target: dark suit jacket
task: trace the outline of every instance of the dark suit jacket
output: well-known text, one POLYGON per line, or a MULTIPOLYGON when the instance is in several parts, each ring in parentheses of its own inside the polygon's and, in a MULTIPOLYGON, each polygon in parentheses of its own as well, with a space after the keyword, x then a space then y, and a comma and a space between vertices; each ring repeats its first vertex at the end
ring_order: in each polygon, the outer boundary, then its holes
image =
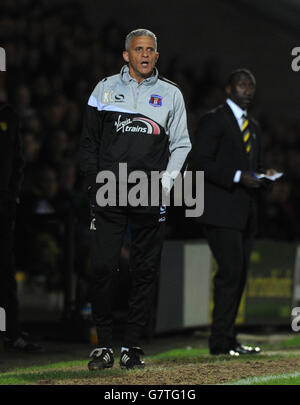
POLYGON ((250 208, 255 198, 256 192, 252 189, 247 189, 239 183, 234 183, 234 176, 237 170, 246 171, 260 169, 260 139, 261 131, 256 121, 248 117, 252 140, 252 145, 250 156, 246 153, 240 129, 237 121, 231 109, 227 104, 218 107, 201 118, 195 135, 192 155, 194 167, 198 170, 204 171, 204 212, 202 216, 197 219, 200 223, 242 230, 245 228, 250 208))

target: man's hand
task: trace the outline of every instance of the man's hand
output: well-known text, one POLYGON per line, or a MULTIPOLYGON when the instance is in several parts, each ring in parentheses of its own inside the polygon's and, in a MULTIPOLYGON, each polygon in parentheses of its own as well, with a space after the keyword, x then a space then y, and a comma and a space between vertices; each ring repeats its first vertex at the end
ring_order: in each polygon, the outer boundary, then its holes
POLYGON ((267 177, 268 176, 272 176, 276 174, 277 172, 278 174, 278 171, 274 169, 270 168, 272 169, 268 169, 266 172, 267 177))
POLYGON ((261 181, 255 177, 256 176, 249 171, 246 171, 241 173, 240 182, 240 184, 248 188, 259 188, 261 185, 261 181))

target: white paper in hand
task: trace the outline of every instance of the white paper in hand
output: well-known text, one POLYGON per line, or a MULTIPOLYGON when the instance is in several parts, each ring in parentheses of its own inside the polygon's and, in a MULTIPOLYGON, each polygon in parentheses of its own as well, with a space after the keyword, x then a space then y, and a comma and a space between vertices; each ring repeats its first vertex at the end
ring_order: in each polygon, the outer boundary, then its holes
POLYGON ((258 174, 257 172, 256 177, 259 179, 265 178, 270 180, 274 181, 279 178, 282 177, 283 173, 280 173, 278 172, 273 175, 269 176, 265 174, 258 174))

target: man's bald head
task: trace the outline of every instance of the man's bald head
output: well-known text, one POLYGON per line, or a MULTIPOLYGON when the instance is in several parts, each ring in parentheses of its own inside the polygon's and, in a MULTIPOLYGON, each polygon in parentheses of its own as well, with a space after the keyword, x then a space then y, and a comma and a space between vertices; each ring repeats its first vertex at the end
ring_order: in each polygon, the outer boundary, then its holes
POLYGON ((251 71, 245 68, 238 68, 240 69, 236 69, 230 73, 228 77, 226 82, 226 86, 229 85, 231 85, 237 80, 241 77, 248 77, 256 86, 256 80, 254 76, 251 71))
POLYGON ((244 110, 247 110, 249 106, 252 102, 254 97, 256 86, 256 81, 254 76, 250 70, 242 68, 244 69, 237 69, 232 72, 228 77, 225 89, 227 96, 228 97, 244 110))

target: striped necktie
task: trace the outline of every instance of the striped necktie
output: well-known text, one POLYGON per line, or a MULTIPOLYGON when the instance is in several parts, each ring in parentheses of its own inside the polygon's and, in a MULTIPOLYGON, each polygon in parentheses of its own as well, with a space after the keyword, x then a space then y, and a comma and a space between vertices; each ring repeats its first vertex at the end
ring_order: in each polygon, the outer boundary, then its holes
POLYGON ((249 126, 249 122, 246 116, 244 114, 242 117, 243 121, 241 129, 243 140, 245 147, 246 153, 249 153, 251 149, 252 143, 251 135, 249 126))

